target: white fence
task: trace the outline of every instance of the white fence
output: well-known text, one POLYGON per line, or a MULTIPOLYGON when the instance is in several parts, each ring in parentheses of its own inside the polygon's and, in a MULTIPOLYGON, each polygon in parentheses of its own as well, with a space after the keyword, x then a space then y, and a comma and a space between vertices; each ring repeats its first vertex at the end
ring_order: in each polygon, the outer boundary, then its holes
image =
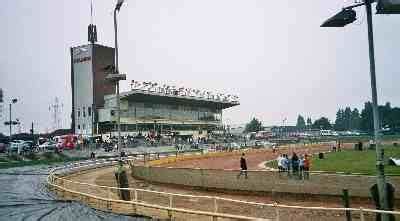
POLYGON ((53 169, 47 178, 47 183, 50 188, 55 190, 61 197, 74 199, 88 204, 98 209, 106 210, 126 214, 137 214, 161 218, 172 218, 177 217, 183 219, 197 219, 201 220, 208 219, 217 220, 218 218, 238 220, 293 220, 302 213, 304 220, 345 220, 345 215, 346 211, 351 211, 353 220, 375 220, 375 213, 381 213, 392 214, 398 216, 400 212, 394 211, 386 211, 362 208, 338 208, 316 207, 294 206, 285 205, 274 203, 262 203, 245 201, 215 196, 211 196, 184 194, 173 193, 134 188, 120 188, 109 186, 103 186, 94 184, 75 181, 68 178, 67 174, 74 174, 97 168, 111 166, 117 163, 116 158, 111 160, 91 161, 87 161, 53 169), (129 191, 132 197, 130 201, 119 200, 118 192, 121 190, 129 191))

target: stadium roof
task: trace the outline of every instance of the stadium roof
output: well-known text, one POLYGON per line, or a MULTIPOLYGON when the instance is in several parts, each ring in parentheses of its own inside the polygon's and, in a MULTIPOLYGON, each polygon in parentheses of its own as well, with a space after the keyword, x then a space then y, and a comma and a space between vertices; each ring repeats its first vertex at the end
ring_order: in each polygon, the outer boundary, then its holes
POLYGON ((120 95, 121 100, 127 99, 128 100, 139 102, 164 103, 162 104, 177 104, 193 106, 199 106, 220 109, 224 109, 239 105, 240 103, 236 101, 219 101, 214 99, 210 99, 191 96, 187 96, 167 94, 154 92, 146 90, 132 90, 127 92, 122 92, 120 95))

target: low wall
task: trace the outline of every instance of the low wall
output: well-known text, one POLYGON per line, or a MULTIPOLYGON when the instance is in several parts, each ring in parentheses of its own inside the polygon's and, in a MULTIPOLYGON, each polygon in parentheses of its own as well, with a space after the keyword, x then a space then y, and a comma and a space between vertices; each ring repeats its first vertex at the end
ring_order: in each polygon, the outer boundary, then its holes
MULTIPOLYGON (((316 194, 319 195, 342 195, 342 189, 347 188, 351 196, 364 197, 370 197, 369 189, 376 181, 376 177, 372 176, 352 175, 324 174, 314 173, 310 174, 309 180, 300 180, 288 177, 286 173, 280 173, 273 171, 248 171, 248 179, 244 179, 244 175, 238 179, 237 178, 239 171, 233 170, 198 169, 180 168, 173 168, 146 166, 131 166, 131 172, 133 177, 152 182, 174 184, 206 188, 212 188, 229 190, 256 191, 274 193, 316 194)), ((397 190, 395 194, 396 199, 400 197, 400 177, 387 177, 388 182, 392 183, 397 190)))

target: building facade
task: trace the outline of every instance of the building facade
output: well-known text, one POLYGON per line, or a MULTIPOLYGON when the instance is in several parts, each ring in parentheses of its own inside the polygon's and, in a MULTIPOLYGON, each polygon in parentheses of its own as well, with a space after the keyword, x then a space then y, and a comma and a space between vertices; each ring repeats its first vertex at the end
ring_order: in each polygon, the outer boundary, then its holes
POLYGON ((94 126, 97 121, 97 109, 104 107, 104 95, 115 94, 115 85, 112 83, 105 80, 105 76, 109 73, 104 69, 108 66, 114 64, 114 49, 112 48, 96 44, 81 45, 83 46, 73 47, 70 49, 71 57, 71 77, 72 99, 72 124, 71 126, 74 133, 79 134, 92 134, 93 132, 94 126))

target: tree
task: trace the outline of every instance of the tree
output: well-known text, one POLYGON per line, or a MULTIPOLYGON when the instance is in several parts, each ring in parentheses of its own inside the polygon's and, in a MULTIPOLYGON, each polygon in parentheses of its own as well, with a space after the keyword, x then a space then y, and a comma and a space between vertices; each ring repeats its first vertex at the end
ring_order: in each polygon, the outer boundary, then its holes
POLYGON ((305 121, 303 116, 299 115, 298 115, 296 127, 301 130, 305 129, 306 125, 305 121))
POLYGON ((392 108, 389 118, 390 124, 390 128, 396 129, 394 128, 400 128, 400 108, 396 107, 394 108, 392 108))
POLYGON ((262 125, 261 121, 257 120, 259 119, 253 118, 247 125, 246 123, 245 132, 257 132, 261 130, 262 130, 262 125))
POLYGON ((332 129, 332 125, 330 124, 329 119, 325 117, 322 117, 316 120, 315 121, 313 125, 313 128, 316 129, 326 129, 324 130, 332 129))
POLYGON ((307 126, 311 126, 312 124, 312 120, 309 116, 307 119, 307 126))
POLYGON ((341 131, 345 130, 344 112, 344 110, 339 108, 339 109, 336 114, 336 118, 334 128, 336 130, 341 131))
POLYGON ((384 127, 392 125, 390 117, 392 109, 391 106, 390 102, 385 102, 387 103, 383 106, 379 106, 378 108, 379 110, 379 114, 381 125, 381 127, 384 127))
POLYGON ((344 129, 346 130, 350 130, 351 118, 351 114, 352 112, 350 107, 346 107, 344 111, 344 117, 343 115, 344 125, 344 129))
POLYGON ((366 102, 364 105, 364 107, 361 113, 361 122, 360 129, 363 130, 361 131, 372 132, 374 127, 373 126, 373 118, 372 107, 372 103, 370 102, 366 102))
POLYGON ((360 129, 361 117, 358 109, 356 108, 355 107, 351 113, 350 126, 350 130, 358 130, 360 129))

